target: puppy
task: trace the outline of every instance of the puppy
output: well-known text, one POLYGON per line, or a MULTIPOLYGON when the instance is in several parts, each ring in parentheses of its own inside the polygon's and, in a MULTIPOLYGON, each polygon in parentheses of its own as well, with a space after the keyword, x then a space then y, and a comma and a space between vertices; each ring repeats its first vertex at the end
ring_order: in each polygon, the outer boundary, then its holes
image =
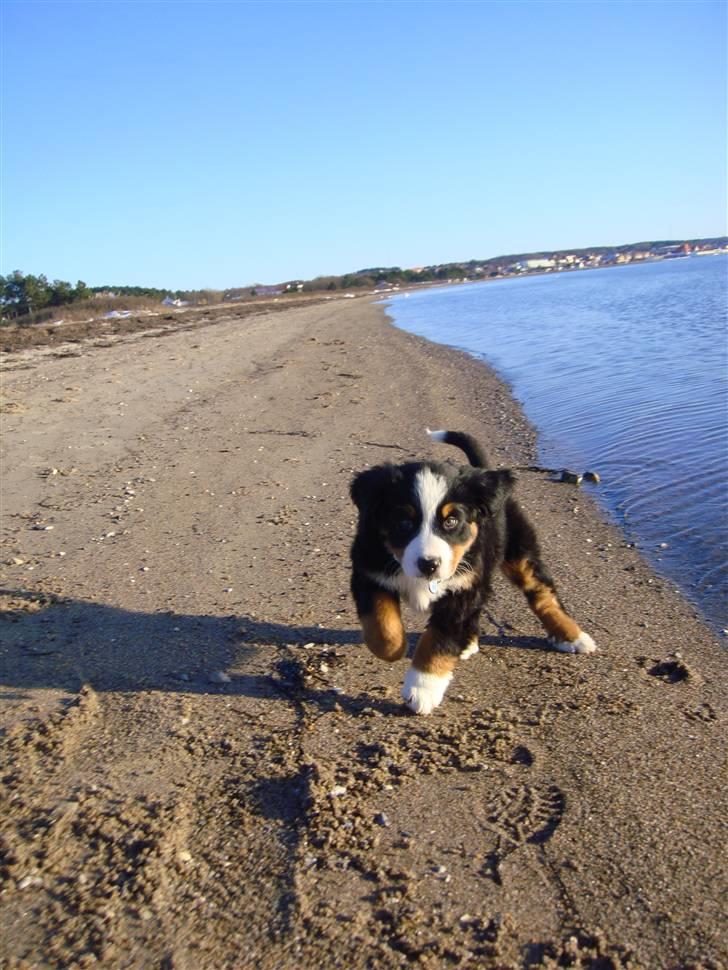
POLYGON ((406 640, 400 609, 402 599, 415 609, 430 614, 405 677, 402 696, 414 713, 428 714, 441 703, 458 659, 477 653, 480 614, 492 588, 492 576, 498 567, 525 595, 529 605, 543 625, 555 650, 572 653, 590 653, 597 649, 593 641, 568 614, 559 599, 552 577, 542 559, 535 530, 513 497, 514 477, 510 470, 489 470, 486 453, 472 436, 456 431, 429 432, 431 439, 459 447, 470 461, 470 467, 430 461, 379 465, 356 475, 351 485, 351 497, 359 512, 357 531, 351 550, 352 568, 351 589, 368 648, 380 659, 393 662, 405 656, 406 640))

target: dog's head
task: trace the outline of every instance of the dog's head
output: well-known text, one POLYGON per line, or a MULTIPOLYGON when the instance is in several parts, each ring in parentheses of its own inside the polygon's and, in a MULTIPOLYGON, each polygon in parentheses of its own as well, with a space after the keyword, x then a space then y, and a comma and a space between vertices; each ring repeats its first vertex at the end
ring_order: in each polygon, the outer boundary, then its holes
POLYGON ((358 474, 351 484, 351 497, 359 511, 359 530, 378 540, 395 559, 405 574, 412 578, 440 581, 453 576, 465 555, 475 541, 486 520, 497 515, 514 484, 512 472, 505 470, 494 471, 429 462, 381 465, 358 474))

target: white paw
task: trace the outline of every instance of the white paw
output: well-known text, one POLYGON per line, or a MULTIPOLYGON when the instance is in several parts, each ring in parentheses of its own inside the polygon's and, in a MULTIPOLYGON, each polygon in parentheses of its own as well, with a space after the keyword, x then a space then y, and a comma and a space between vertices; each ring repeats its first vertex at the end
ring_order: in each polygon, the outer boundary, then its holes
POLYGON ((552 645, 556 651, 575 654, 588 654, 593 653, 597 650, 597 646, 591 636, 584 631, 580 631, 579 636, 573 641, 557 641, 553 638, 549 638, 552 645))
POLYGON ((460 654, 460 660, 467 660, 479 652, 479 647, 477 638, 473 638, 460 654))
POLYGON ((451 673, 441 676, 422 672, 410 666, 406 674, 402 690, 402 697, 411 710, 418 714, 429 714, 440 704, 452 677, 451 673))

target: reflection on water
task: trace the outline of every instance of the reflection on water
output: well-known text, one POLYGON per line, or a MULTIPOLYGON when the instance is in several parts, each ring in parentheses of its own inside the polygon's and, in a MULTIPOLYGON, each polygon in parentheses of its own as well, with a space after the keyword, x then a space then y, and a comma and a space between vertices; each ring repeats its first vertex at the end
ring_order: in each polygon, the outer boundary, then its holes
POLYGON ((388 308, 398 326, 430 339, 461 348, 489 361, 512 385, 528 416, 541 431, 541 460, 548 465, 598 469, 602 477, 599 498, 660 571, 676 581, 715 626, 728 627, 727 599, 728 587, 728 346, 726 332, 726 256, 713 256, 419 291, 391 300, 388 308))

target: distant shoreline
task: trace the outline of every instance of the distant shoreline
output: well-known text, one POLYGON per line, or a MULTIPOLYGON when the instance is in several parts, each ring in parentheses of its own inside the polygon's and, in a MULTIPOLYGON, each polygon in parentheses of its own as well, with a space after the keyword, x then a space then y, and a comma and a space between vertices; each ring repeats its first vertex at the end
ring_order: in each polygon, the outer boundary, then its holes
POLYGON ((424 289, 441 288, 445 289, 454 286, 460 286, 499 282, 506 280, 525 279, 534 277, 571 275, 598 270, 625 269, 630 267, 688 259, 696 257, 721 256, 728 256, 728 249, 675 257, 658 257, 622 263, 538 271, 530 271, 526 273, 476 279, 444 281, 429 281, 417 284, 409 284, 388 290, 374 291, 371 295, 380 296, 415 291, 424 289))

